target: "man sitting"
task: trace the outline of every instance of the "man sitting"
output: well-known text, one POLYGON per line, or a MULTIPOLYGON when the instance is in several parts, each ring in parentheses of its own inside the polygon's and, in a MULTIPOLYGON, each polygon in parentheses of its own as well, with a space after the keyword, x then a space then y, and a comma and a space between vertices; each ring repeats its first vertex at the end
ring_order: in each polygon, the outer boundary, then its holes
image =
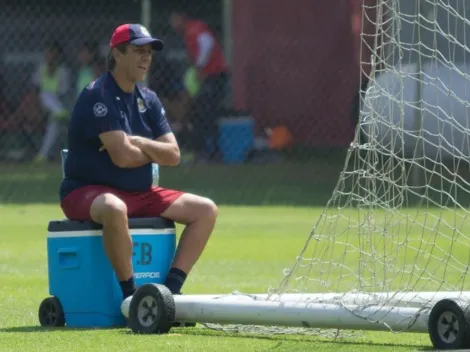
POLYGON ((145 28, 136 23, 118 26, 111 38, 107 72, 85 87, 76 102, 70 121, 68 139, 68 155, 64 166, 65 176, 60 188, 61 206, 66 216, 72 220, 93 221, 103 225, 103 241, 105 250, 120 283, 124 300, 136 291, 132 263, 132 241, 128 228, 128 217, 153 217, 160 216, 186 225, 180 239, 173 263, 164 283, 173 294, 179 294, 186 277, 200 256, 214 228, 218 212, 216 205, 209 199, 180 191, 152 186, 152 163, 169 166, 177 166, 180 159, 179 147, 166 119, 164 110, 155 92, 135 84, 143 80, 151 65, 153 50, 163 50, 163 41, 151 37, 145 28))

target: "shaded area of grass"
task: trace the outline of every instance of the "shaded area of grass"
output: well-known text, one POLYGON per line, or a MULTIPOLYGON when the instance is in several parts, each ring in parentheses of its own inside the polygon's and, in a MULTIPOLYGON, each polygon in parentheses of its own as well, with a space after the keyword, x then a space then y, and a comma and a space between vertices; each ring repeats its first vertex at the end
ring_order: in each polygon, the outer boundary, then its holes
MULTIPOLYGON (((330 197, 343 166, 344 158, 344 152, 318 153, 307 156, 305 152, 287 161, 269 164, 219 165, 181 165, 177 167, 162 167, 160 174, 160 186, 179 189, 213 198, 218 204, 243 205, 299 205, 324 206, 330 197)), ((0 203, 20 204, 35 203, 58 203, 58 191, 61 180, 61 172, 60 165, 39 166, 19 164, 0 164, 0 203)))
MULTIPOLYGON (((249 163, 241 165, 208 164, 204 165, 191 165, 183 164, 177 167, 162 167, 160 173, 160 185, 169 188, 179 189, 212 198, 218 205, 279 205, 324 207, 331 198, 333 207, 369 207, 394 208, 423 206, 452 208, 458 204, 465 208, 470 205, 470 167, 462 162, 458 167, 438 162, 432 164, 428 162, 421 166, 417 185, 413 176, 417 164, 403 159, 387 157, 380 154, 354 151, 346 161, 346 150, 300 150, 282 156, 281 161, 269 163, 249 163), (337 184, 338 192, 332 197, 337 184)), ((58 192, 61 178, 60 164, 42 166, 0 163, 0 203, 18 204, 39 203, 57 204, 59 200, 58 192)))

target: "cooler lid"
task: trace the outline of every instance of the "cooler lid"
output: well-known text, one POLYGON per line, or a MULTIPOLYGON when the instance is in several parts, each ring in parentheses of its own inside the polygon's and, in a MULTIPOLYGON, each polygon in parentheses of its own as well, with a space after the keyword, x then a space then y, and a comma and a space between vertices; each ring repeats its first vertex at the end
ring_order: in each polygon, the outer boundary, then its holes
MULTIPOLYGON (((82 231, 93 230, 101 230, 103 226, 94 222, 73 221, 65 219, 61 220, 50 221, 48 227, 48 232, 82 231)), ((161 229, 174 228, 175 226, 174 222, 170 220, 158 217, 153 217, 151 218, 132 218, 128 220, 130 230, 131 229, 161 229)))

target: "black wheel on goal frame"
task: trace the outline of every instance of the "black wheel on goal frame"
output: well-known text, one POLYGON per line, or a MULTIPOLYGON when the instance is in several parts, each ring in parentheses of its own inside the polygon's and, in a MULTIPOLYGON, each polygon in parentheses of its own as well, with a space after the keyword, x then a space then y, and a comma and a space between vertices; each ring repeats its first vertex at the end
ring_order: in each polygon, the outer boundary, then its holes
POLYGON ((466 349, 470 348, 470 304, 466 302, 460 302, 450 299, 444 299, 437 302, 432 308, 429 316, 428 325, 428 330, 431 341, 434 347, 439 350, 449 350, 466 349))
POLYGON ((129 328, 135 333, 146 334, 164 334, 169 332, 175 317, 175 303, 171 291, 166 287, 161 284, 146 284, 138 288, 134 294, 130 303, 129 309, 128 324, 129 328))
POLYGON ((53 296, 54 297, 49 297, 44 299, 41 303, 39 307, 38 316, 41 326, 48 327, 61 327, 65 326, 65 316, 62 305, 58 298, 53 296))

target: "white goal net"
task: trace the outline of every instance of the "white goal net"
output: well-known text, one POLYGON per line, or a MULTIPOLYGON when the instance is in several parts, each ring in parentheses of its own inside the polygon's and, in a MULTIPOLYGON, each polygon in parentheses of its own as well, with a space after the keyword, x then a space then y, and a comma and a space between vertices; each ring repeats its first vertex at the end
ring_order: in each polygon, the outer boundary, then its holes
MULTIPOLYGON (((469 265, 470 261, 470 222, 468 209, 470 202, 470 121, 468 116, 470 96, 470 23, 470 2, 462 0, 382 0, 371 6, 364 5, 363 28, 368 24, 375 31, 363 33, 360 44, 368 46, 372 55, 360 58, 364 67, 374 67, 367 74, 368 83, 361 102, 361 119, 336 188, 303 248, 278 288, 267 296, 274 300, 291 300, 295 303, 323 302, 326 314, 335 314, 335 306, 353 314, 338 315, 337 328, 360 327, 356 322, 363 320, 369 324, 368 330, 423 331, 428 327, 418 318, 442 297, 461 297, 470 291, 469 265), (358 319, 349 321, 351 315, 358 319)), ((327 318, 317 315, 318 326, 336 327, 327 318)))
MULTIPOLYGON (((468 208, 470 197, 469 168, 470 146, 469 131, 470 67, 467 61, 470 39, 470 2, 454 0, 413 1, 384 0, 363 11, 363 23, 374 21, 375 33, 363 33, 361 45, 369 45, 372 56, 360 59, 373 67, 362 102, 360 127, 335 190, 323 214, 316 224, 307 243, 281 288, 282 293, 340 292, 348 295, 338 295, 337 302, 354 305, 355 315, 388 325, 384 317, 394 308, 412 306, 425 309, 448 292, 460 293, 470 289, 468 273, 470 256, 470 222, 468 208), (367 308, 371 303, 388 308, 379 315, 367 308)), ((416 315, 404 317, 395 330, 412 328, 416 315)))

